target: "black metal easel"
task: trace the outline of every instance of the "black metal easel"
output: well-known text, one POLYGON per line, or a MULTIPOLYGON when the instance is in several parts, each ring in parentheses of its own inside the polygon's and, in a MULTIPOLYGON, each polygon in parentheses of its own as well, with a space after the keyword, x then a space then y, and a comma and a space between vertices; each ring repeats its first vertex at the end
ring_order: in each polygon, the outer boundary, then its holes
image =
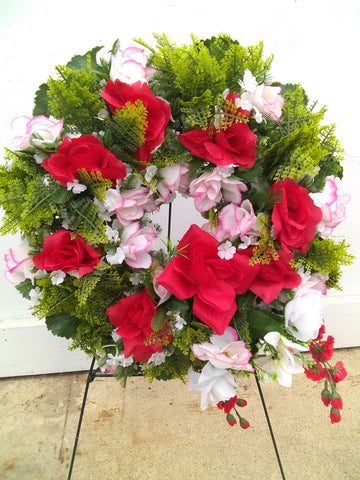
MULTIPOLYGON (((95 363, 95 356, 92 360, 87 378, 79 419, 70 463, 67 480, 71 480, 72 473, 79 439, 86 403, 89 387, 96 377, 115 377, 111 374, 101 373, 99 368, 94 369, 95 363)), ((285 480, 285 477, 280 457, 276 443, 270 419, 261 387, 260 383, 256 375, 255 377, 257 386, 267 423, 274 449, 281 475, 282 480, 285 480)), ((168 227, 168 238, 170 238, 171 228, 172 204, 169 202, 168 227)))

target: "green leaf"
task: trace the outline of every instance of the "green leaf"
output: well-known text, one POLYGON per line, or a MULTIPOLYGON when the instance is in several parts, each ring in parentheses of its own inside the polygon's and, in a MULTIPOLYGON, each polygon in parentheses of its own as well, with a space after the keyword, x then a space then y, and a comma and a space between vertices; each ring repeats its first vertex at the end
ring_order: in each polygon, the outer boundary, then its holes
POLYGON ((56 190, 55 190, 52 196, 53 201, 57 204, 64 204, 70 199, 71 193, 64 187, 60 187, 56 190))
POLYGON ((177 312, 181 314, 183 314, 187 312, 189 308, 189 306, 186 300, 181 300, 175 297, 172 297, 166 304, 166 306, 167 310, 171 310, 173 312, 177 312))
POLYGON ((35 97, 34 101, 35 105, 33 111, 33 116, 37 116, 42 115, 49 116, 48 100, 49 102, 48 94, 49 86, 45 83, 44 83, 39 86, 39 89, 35 92, 35 97))
POLYGON ((77 332, 77 328, 80 324, 81 320, 65 312, 57 314, 46 317, 46 323, 48 330, 52 332, 52 334, 60 337, 64 337, 68 339, 75 338, 77 332))
POLYGON ((21 294, 24 298, 29 299, 30 299, 29 292, 34 288, 32 283, 30 279, 26 279, 26 280, 22 282, 19 284, 15 285, 15 287, 21 294))
POLYGON ((260 338, 264 336, 267 332, 276 331, 281 332, 282 330, 283 318, 265 310, 258 308, 252 308, 248 313, 247 319, 249 323, 249 327, 254 330, 258 333, 260 338))
POLYGON ((91 65, 93 66, 97 64, 96 60, 96 56, 97 52, 103 48, 102 46, 97 46, 83 55, 77 55, 73 57, 72 58, 68 63, 66 66, 71 69, 81 71, 81 69, 86 69, 84 70, 89 71, 89 58, 90 56, 91 65))

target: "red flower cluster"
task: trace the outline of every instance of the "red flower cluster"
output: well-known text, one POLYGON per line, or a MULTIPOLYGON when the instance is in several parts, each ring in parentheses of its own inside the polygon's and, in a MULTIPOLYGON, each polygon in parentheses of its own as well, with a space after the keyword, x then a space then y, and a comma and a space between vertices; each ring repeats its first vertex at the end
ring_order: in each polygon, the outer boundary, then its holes
POLYGON ((309 244, 313 240, 316 232, 316 226, 322 219, 322 212, 320 208, 316 207, 306 188, 302 187, 289 177, 274 184, 269 190, 269 196, 274 199, 275 203, 272 214, 272 222, 275 228, 275 235, 282 247, 285 251, 294 250, 299 250, 300 253, 307 253, 309 244))
POLYGON ((341 416, 340 412, 343 407, 343 403, 341 397, 336 390, 336 384, 343 380, 348 375, 341 361, 338 361, 334 366, 328 365, 328 361, 332 358, 334 347, 334 338, 330 334, 324 342, 323 339, 323 335, 326 331, 323 325, 319 332, 318 338, 310 343, 309 349, 313 358, 314 362, 304 369, 306 377, 314 381, 325 380, 324 388, 321 393, 321 399, 324 405, 327 406, 331 405, 330 418, 332 423, 337 423, 341 420, 341 416), (331 386, 331 393, 328 388, 328 382, 331 386))
POLYGON ((80 236, 72 237, 72 232, 65 230, 59 230, 45 238, 42 251, 33 257, 33 262, 36 268, 51 271, 60 270, 64 272, 77 271, 80 277, 88 273, 92 272, 99 263, 101 255, 96 252, 91 246, 87 245, 84 239, 80 236))
POLYGON ((237 422, 236 418, 230 413, 234 408, 234 411, 239 420, 241 428, 246 429, 250 426, 249 422, 244 418, 240 416, 235 406, 241 407, 240 408, 244 407, 248 404, 245 399, 239 399, 235 394, 235 396, 226 401, 220 401, 217 405, 218 409, 223 410, 226 415, 226 419, 230 426, 234 426, 237 422))
POLYGON ((143 162, 150 162, 153 150, 163 142, 165 129, 170 119, 171 111, 168 103, 154 94, 146 82, 142 83, 140 81, 132 84, 123 83, 119 80, 114 81, 109 80, 106 85, 104 90, 101 95, 108 103, 112 114, 118 109, 122 109, 128 102, 133 103, 137 101, 141 101, 147 112, 147 127, 145 135, 145 143, 135 152, 137 157, 143 162))
POLYGON ((99 139, 91 135, 87 135, 71 140, 65 137, 57 152, 44 160, 41 165, 57 180, 66 188, 68 182, 73 182, 74 179, 78 179, 78 170, 84 169, 88 172, 99 172, 104 179, 108 179, 114 182, 118 179, 122 180, 126 174, 126 167, 117 157, 103 146, 99 139))

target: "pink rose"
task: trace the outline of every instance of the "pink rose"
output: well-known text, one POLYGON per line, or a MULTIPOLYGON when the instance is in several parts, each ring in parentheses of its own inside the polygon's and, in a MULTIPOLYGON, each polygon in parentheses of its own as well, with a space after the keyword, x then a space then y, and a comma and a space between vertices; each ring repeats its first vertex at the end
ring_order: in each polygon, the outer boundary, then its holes
POLYGON ((154 248, 156 239, 156 232, 154 228, 150 226, 146 226, 141 229, 137 221, 126 226, 123 231, 120 246, 125 256, 125 262, 130 266, 134 268, 150 268, 152 262, 152 258, 148 252, 154 248))
POLYGON ((228 234, 230 238, 245 235, 252 226, 254 218, 254 213, 252 205, 249 200, 244 200, 240 206, 231 203, 224 207, 219 214, 219 219, 222 230, 228 234))
POLYGON ((144 82, 155 73, 156 68, 146 67, 147 59, 142 49, 138 47, 130 47, 123 50, 119 48, 116 54, 111 56, 111 62, 110 79, 114 81, 117 79, 125 83, 131 84, 139 81, 144 82))
POLYGON ((281 91, 281 87, 264 86, 265 84, 258 86, 252 95, 252 100, 253 106, 257 108, 266 118, 271 118, 275 120, 279 121, 282 114, 282 108, 284 104, 285 100, 280 95, 281 91))
POLYGON ((26 116, 22 116, 14 118, 11 125, 15 135, 13 139, 13 144, 16 149, 24 150, 37 142, 41 143, 42 142, 52 143, 59 137, 63 127, 63 120, 52 120, 45 116, 41 115, 33 118, 30 118, 26 116))
POLYGON ((194 199, 196 209, 201 212, 210 210, 213 207, 223 199, 227 202, 241 203, 241 197, 242 199, 241 192, 248 190, 246 186, 243 182, 229 178, 229 176, 222 175, 221 169, 221 168, 216 168, 211 172, 207 172, 196 178, 190 183, 190 194, 194 199))
POLYGON ((330 236, 332 233, 334 228, 345 219, 346 215, 344 206, 350 199, 349 195, 338 195, 338 189, 340 182, 339 178, 328 177, 326 180, 325 187, 322 193, 310 194, 311 197, 314 201, 316 206, 320 207, 322 212, 322 219, 317 226, 317 229, 321 236, 330 236))
POLYGON ((158 183, 157 188, 160 195, 161 201, 165 202, 169 201, 171 194, 176 192, 183 193, 187 191, 189 184, 189 171, 190 169, 188 163, 177 163, 166 167, 160 168, 159 174, 162 179, 162 181, 158 183))
POLYGON ((130 223, 143 217, 145 211, 150 212, 156 209, 156 205, 148 188, 140 187, 135 189, 119 191, 119 189, 109 189, 107 190, 104 203, 109 212, 115 211, 119 223, 123 226, 129 225, 130 223))
POLYGON ((244 76, 243 81, 239 81, 239 83, 245 91, 241 96, 238 103, 242 108, 253 109, 257 112, 255 119, 261 124, 262 119, 261 115, 266 118, 270 118, 279 121, 282 114, 282 108, 285 101, 280 95, 281 87, 264 86, 266 84, 257 85, 256 79, 249 70, 246 70, 244 76))
POLYGON ((19 247, 10 249, 9 252, 4 255, 4 258, 6 266, 4 275, 7 281, 14 284, 18 284, 24 281, 25 279, 33 277, 31 270, 34 266, 32 258, 28 254, 28 246, 24 241, 19 247))
POLYGON ((237 333, 233 328, 228 326, 223 335, 212 335, 210 338, 210 342, 206 342, 192 345, 192 350, 195 356, 203 361, 208 361, 215 367, 221 369, 230 369, 237 370, 254 371, 253 367, 248 363, 251 357, 251 352, 246 347, 244 341, 239 341, 237 333))

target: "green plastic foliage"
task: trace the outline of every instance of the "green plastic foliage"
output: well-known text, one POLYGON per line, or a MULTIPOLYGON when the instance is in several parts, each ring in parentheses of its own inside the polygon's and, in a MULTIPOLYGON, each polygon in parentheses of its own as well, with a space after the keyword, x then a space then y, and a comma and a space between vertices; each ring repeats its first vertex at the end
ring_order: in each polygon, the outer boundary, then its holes
POLYGON ((314 105, 309 109, 307 96, 301 86, 286 85, 284 89, 285 102, 281 122, 277 124, 270 122, 266 125, 261 125, 259 131, 267 140, 264 144, 265 150, 260 145, 258 154, 261 159, 265 175, 270 177, 275 182, 288 177, 300 183, 307 176, 313 177, 313 181, 305 185, 313 192, 321 190, 324 186, 325 177, 330 175, 341 176, 342 169, 339 163, 343 160, 342 151, 339 142, 334 135, 334 126, 325 126, 321 125, 325 112, 324 108, 317 112, 313 111, 314 105))
POLYGON ((105 233, 106 229, 105 223, 98 214, 98 207, 90 197, 77 195, 79 196, 73 196, 72 201, 67 203, 67 213, 66 217, 69 221, 69 229, 77 232, 77 234, 81 236, 89 243, 107 243, 108 239, 105 233))
POLYGON ((54 315, 48 316, 46 319, 46 323, 47 327, 54 335, 67 338, 67 339, 74 338, 77 333, 77 328, 80 324, 81 320, 66 313, 62 313, 54 315))
POLYGON ((140 99, 135 102, 133 103, 127 102, 123 108, 117 109, 111 121, 107 123, 107 127, 111 132, 113 141, 121 147, 125 152, 134 152, 143 145, 148 124, 147 119, 147 111, 140 99))
POLYGON ((341 265, 350 265, 353 261, 355 257, 352 254, 348 253, 349 245, 343 240, 337 243, 332 239, 328 238, 324 239, 316 238, 310 243, 308 251, 306 255, 296 255, 295 260, 296 264, 303 265, 307 271, 317 271, 329 276, 329 280, 326 283, 328 288, 342 289, 339 283, 341 276, 341 265))
POLYGON ((83 134, 90 134, 99 129, 100 120, 98 118, 98 114, 104 104, 98 94, 99 86, 96 80, 95 74, 84 69, 77 71, 67 67, 57 66, 58 78, 55 80, 51 78, 48 81, 49 91, 48 89, 49 105, 51 113, 55 118, 64 119, 64 131, 79 132, 83 134))

